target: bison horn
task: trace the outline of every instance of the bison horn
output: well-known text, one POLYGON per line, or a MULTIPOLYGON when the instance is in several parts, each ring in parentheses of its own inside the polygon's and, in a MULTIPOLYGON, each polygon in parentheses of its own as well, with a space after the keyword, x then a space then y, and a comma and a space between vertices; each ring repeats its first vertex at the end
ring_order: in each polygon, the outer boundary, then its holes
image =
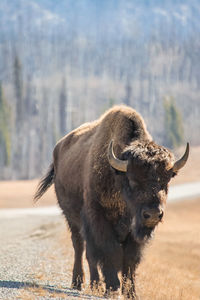
POLYGON ((180 169, 186 164, 189 154, 189 143, 187 143, 186 149, 184 155, 183 154, 182 158, 175 162, 174 166, 173 167, 173 171, 176 172, 180 169))
POLYGON ((108 159, 111 166, 115 169, 119 171, 126 172, 127 170, 128 161, 126 160, 121 160, 117 158, 116 157, 113 151, 113 140, 111 140, 111 141, 108 148, 108 159))

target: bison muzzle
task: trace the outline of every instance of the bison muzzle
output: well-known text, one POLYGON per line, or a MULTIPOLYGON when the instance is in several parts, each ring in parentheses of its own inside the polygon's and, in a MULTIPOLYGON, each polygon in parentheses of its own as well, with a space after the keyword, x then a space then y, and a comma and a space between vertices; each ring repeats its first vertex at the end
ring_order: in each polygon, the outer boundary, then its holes
POLYGON ((140 261, 142 249, 153 233, 156 226, 163 218, 169 182, 186 163, 189 153, 189 145, 188 143, 184 154, 176 163, 172 153, 164 147, 157 145, 148 132, 141 116, 132 108, 124 106, 116 106, 108 111, 96 121, 84 124, 71 132, 59 141, 55 147, 53 155, 53 161, 47 174, 41 181, 38 190, 35 195, 36 200, 40 198, 52 183, 54 183, 58 202, 70 227, 75 256, 72 281, 73 288, 80 289, 84 276, 82 264, 82 257, 85 240, 86 255, 89 266, 91 287, 98 284, 99 280, 98 268, 101 268, 107 291, 116 291, 120 285, 118 274, 119 270, 122 275, 122 292, 130 297, 135 298, 135 288, 134 284, 135 270, 140 261), (131 286, 127 292, 126 287, 127 281, 131 282, 131 286))

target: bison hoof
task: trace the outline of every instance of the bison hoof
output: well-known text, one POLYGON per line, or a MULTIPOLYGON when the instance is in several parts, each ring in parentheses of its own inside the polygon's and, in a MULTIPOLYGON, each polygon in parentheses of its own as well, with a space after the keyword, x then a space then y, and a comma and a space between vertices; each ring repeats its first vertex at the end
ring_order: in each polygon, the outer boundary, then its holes
POLYGON ((72 283, 71 288, 77 290, 81 291, 79 290, 81 290, 81 284, 78 284, 72 283))
POLYGON ((106 298, 117 299, 119 295, 119 291, 116 291, 108 290, 104 293, 104 297, 106 298))
POLYGON ((72 281, 71 287, 72 289, 81 290, 81 286, 83 282, 84 281, 80 279, 78 280, 72 281))

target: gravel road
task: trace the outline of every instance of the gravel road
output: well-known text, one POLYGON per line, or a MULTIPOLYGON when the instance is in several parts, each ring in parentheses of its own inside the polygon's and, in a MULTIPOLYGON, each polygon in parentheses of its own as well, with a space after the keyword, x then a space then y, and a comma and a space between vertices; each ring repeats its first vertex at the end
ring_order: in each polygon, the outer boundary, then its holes
POLYGON ((71 281, 73 254, 70 242, 69 256, 65 253, 68 246, 61 242, 61 233, 66 232, 66 225, 63 216, 59 215, 55 216, 35 215, 24 216, 20 215, 10 217, 1 215, 0 216, 0 299, 62 299, 66 298, 73 299, 91 299, 90 295, 84 294, 69 288, 71 281))
MULTIPOLYGON (((62 299, 66 298, 73 299, 100 299, 100 298, 92 296, 85 292, 83 293, 70 289, 72 270, 73 256, 73 252, 68 233, 66 240, 62 237, 66 230, 66 225, 63 217, 58 207, 49 207, 51 208, 17 209, 0 209, 0 299, 62 299)), ((182 185, 170 188, 169 200, 174 201, 200 195, 200 183, 182 185)))

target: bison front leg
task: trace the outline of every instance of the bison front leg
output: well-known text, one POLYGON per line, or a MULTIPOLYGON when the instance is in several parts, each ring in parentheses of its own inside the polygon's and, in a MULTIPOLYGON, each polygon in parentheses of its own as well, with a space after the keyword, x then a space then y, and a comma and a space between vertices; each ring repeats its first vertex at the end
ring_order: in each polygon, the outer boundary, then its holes
POLYGON ((97 260, 101 268, 106 286, 107 293, 110 291, 115 291, 119 288, 120 284, 120 282, 117 275, 119 267, 118 264, 119 264, 119 260, 115 260, 115 255, 114 253, 112 254, 107 251, 101 247, 101 248, 94 244, 92 245, 87 243, 87 249, 86 256, 88 261, 90 273, 90 280, 91 288, 97 288, 98 286, 99 280, 99 276, 97 268, 97 260), (92 255, 93 250, 96 249, 94 253, 92 255))
POLYGON ((92 220, 87 216, 86 211, 83 215, 84 233, 86 241, 87 253, 87 257, 90 269, 91 284, 99 280, 98 274, 96 266, 97 262, 100 265, 103 275, 106 286, 106 291, 116 291, 120 286, 120 282, 117 273, 121 269, 122 265, 123 252, 122 248, 115 235, 111 226, 99 209, 96 214, 93 210, 92 220))
POLYGON ((86 257, 88 262, 90 274, 90 285, 92 289, 98 287, 99 280, 99 276, 97 266, 97 262, 91 254, 90 252, 91 252, 87 244, 86 246, 86 257))
POLYGON ((118 262, 115 261, 111 255, 106 255, 106 252, 101 262, 101 267, 104 278, 104 279, 106 286, 106 293, 108 294, 113 291, 117 291, 120 286, 120 282, 117 274, 118 272, 118 262))
POLYGON ((135 241, 132 237, 130 233, 126 240, 123 244, 123 259, 122 278, 123 276, 122 283, 122 293, 128 298, 136 299, 135 284, 135 270, 140 261, 141 251, 141 246, 137 243, 135 241))

